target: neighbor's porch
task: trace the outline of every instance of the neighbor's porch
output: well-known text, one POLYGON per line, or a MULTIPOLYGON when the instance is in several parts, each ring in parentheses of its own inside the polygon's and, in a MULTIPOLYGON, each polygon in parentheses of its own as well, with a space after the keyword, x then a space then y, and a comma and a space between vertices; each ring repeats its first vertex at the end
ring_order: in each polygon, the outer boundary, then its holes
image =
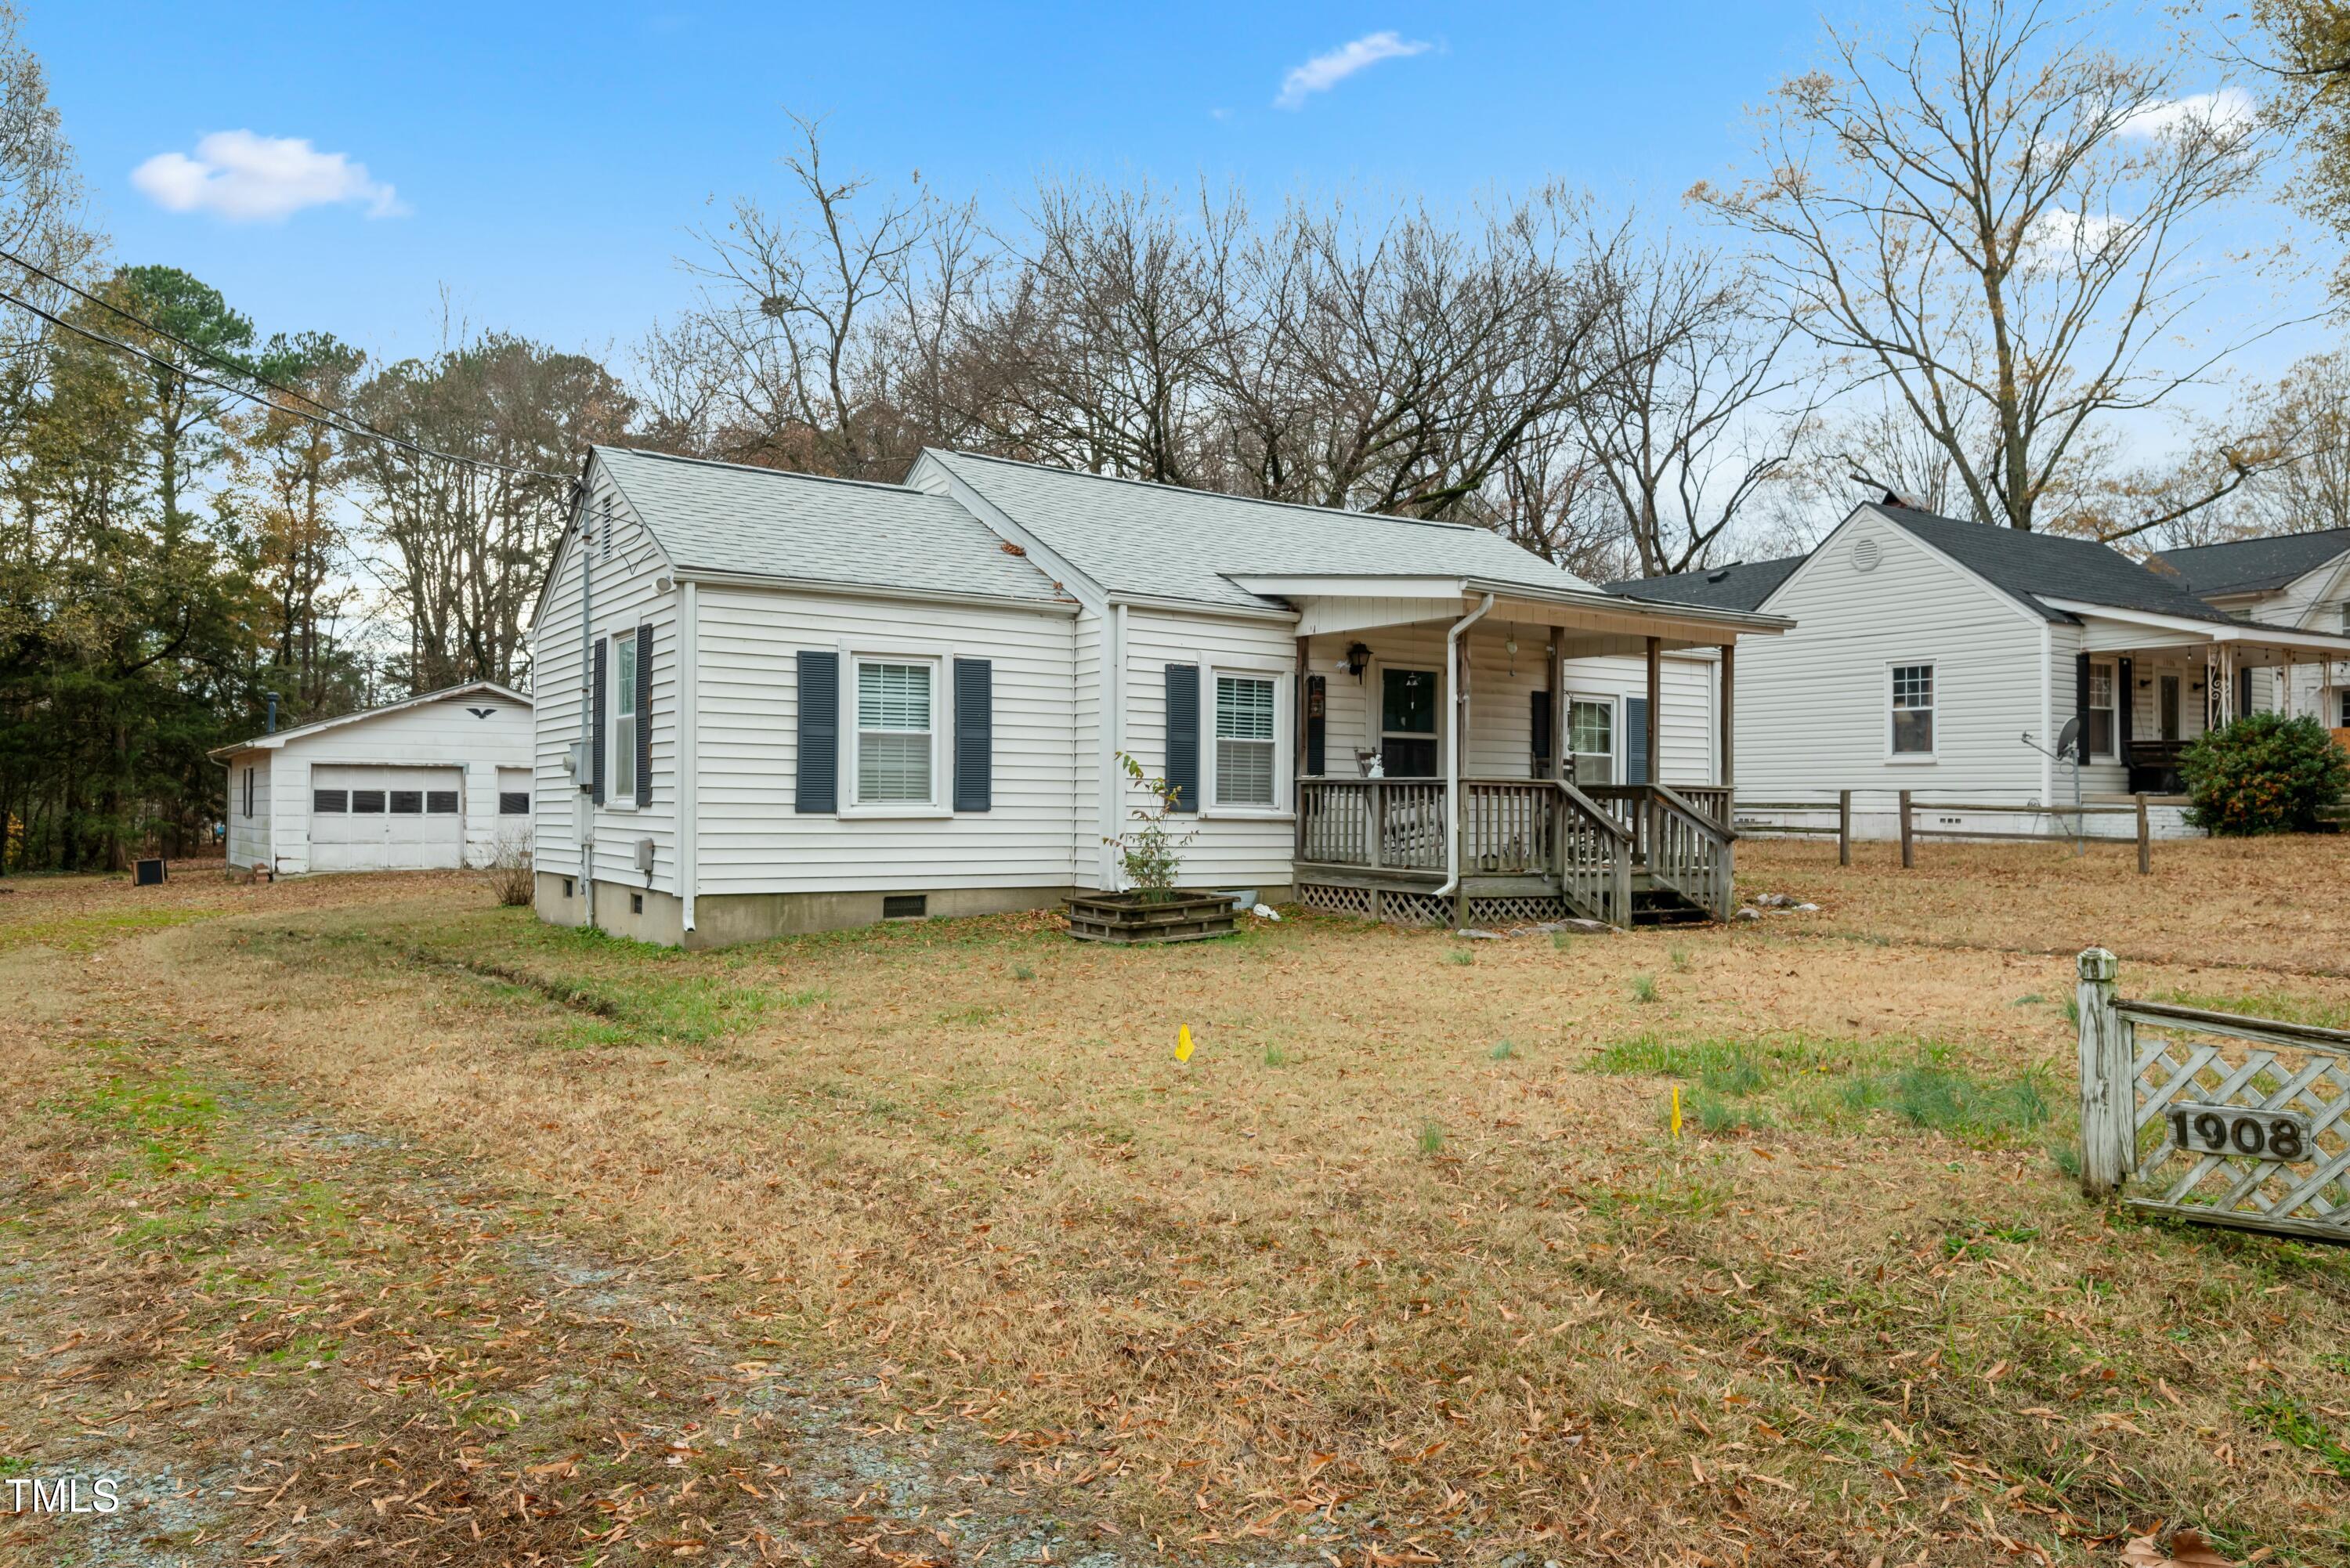
POLYGON ((1575 917, 1615 924, 1728 917, 1736 840, 1731 822, 1736 635, 1782 625, 1769 618, 1666 613, 1594 592, 1565 602, 1469 591, 1431 598, 1292 591, 1300 607, 1295 882, 1309 907, 1404 923, 1468 925, 1575 917))
POLYGON ((2082 722, 2085 793, 2177 796, 2181 793, 2180 764, 2189 745, 2204 733, 2255 711, 2313 715, 2330 727, 2342 724, 2344 694, 2350 691, 2350 641, 2328 634, 2250 625, 2187 630, 2145 624, 2153 618, 2124 619, 2110 612, 2087 622, 2076 664, 2076 715, 2082 722))

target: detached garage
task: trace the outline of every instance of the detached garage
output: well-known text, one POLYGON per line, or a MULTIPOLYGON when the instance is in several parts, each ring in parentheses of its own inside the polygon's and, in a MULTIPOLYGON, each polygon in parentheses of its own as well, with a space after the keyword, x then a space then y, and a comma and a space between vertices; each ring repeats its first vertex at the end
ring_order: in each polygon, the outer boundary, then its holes
POLYGON ((211 753, 229 769, 227 857, 231 866, 265 867, 275 874, 370 870, 443 869, 489 865, 504 841, 526 849, 530 842, 532 713, 530 699, 494 682, 477 682, 419 696, 390 705, 270 733, 211 753))

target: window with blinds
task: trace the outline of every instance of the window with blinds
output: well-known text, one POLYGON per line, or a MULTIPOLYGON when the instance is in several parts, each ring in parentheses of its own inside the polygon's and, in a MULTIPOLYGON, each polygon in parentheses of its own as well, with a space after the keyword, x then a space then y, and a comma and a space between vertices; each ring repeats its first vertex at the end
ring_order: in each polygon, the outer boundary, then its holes
POLYGON ((931 804, 934 799, 934 668, 931 663, 859 660, 857 667, 856 800, 858 805, 931 804))
POLYGON ((1215 680, 1215 801, 1219 805, 1271 806, 1275 804, 1275 685, 1270 679, 1219 674, 1215 680))
POLYGON ((637 711, 638 681, 638 638, 633 628, 613 639, 611 710, 612 713, 610 774, 612 784, 609 798, 616 804, 633 805, 637 794, 636 774, 638 759, 637 728, 641 719, 637 711))

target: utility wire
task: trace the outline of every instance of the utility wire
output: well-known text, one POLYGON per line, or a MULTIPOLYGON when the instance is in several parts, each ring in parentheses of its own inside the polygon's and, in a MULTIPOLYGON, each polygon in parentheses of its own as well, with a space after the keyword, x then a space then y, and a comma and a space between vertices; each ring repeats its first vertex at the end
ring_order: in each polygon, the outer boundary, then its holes
POLYGON ((487 459, 442 452, 380 430, 312 397, 265 379, 221 355, 192 344, 2 249, 1 257, 191 352, 228 367, 239 377, 320 410, 315 414, 270 403, 249 389, 208 377, 131 343, 75 324, 14 295, 0 290, 0 301, 22 308, 58 327, 96 343, 140 358, 155 366, 266 410, 288 413, 347 435, 382 441, 419 456, 525 477, 567 481, 573 476, 516 466, 487 459))

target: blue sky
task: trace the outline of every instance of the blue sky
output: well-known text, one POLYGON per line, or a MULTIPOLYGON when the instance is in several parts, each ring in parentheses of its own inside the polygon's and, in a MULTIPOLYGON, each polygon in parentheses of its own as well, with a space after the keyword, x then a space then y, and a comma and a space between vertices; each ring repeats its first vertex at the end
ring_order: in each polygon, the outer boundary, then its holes
MULTIPOLYGON (((893 182, 918 169, 936 189, 1004 209, 1045 169, 1241 182, 1259 199, 1357 183, 1446 202, 1553 176, 1669 213, 1690 182, 1737 171, 1747 149, 1742 111, 1816 56, 1819 6, 1765 0, 1700 4, 1417 5, 938 6, 408 5, 206 6, 27 0, 26 38, 44 58, 98 211, 121 260, 176 263, 217 285, 265 329, 320 327, 392 356, 433 347, 442 286, 473 321, 593 352, 620 353, 688 289, 673 261, 733 192, 774 190, 785 107, 828 114, 827 153, 893 182), (239 145, 199 139, 234 131, 309 143, 311 192, 338 197, 276 218, 221 216, 206 170, 239 145), (1388 55, 1278 108, 1287 73, 1342 46, 1386 33, 1388 55)), ((1854 0, 1835 15, 1898 26, 1899 8, 1854 0)))

